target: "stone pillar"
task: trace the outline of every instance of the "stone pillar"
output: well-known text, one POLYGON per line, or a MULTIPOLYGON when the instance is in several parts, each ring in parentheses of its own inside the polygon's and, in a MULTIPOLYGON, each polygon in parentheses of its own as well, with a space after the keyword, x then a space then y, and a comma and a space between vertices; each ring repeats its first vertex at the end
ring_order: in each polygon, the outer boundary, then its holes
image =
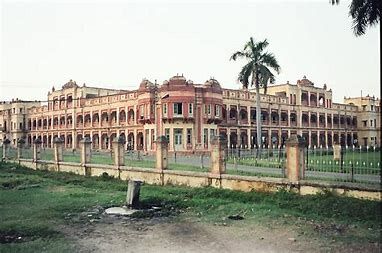
POLYGON ((158 136, 157 140, 156 141, 156 169, 160 171, 167 169, 168 163, 168 141, 166 137, 167 136, 158 136))
POLYGON ((286 170, 286 175, 290 182, 300 182, 298 181, 304 178, 305 170, 305 154, 304 149, 306 145, 301 136, 297 135, 292 135, 286 142, 286 153, 287 157, 286 170))
POLYGON ((34 140, 33 145, 33 161, 35 162, 41 159, 41 143, 42 143, 40 139, 39 140, 38 138, 34 140))
POLYGON ((63 140, 60 138, 56 137, 54 140, 54 156, 55 162, 62 162, 63 160, 63 140))
POLYGON ((77 145, 77 136, 76 131, 72 131, 72 145, 71 149, 74 150, 76 149, 77 145))
POLYGON ((141 181, 137 181, 129 180, 128 183, 128 187, 126 199, 126 203, 127 207, 132 208, 137 208, 139 207, 139 203, 140 187, 142 183, 141 181))
POLYGON ((228 149, 231 149, 230 136, 230 130, 231 129, 227 128, 227 135, 226 133, 227 137, 227 141, 226 139, 227 143, 228 149))
POLYGON ((273 129, 269 128, 268 132, 268 136, 267 140, 268 138, 268 142, 267 145, 268 143, 268 148, 272 148, 273 143, 272 142, 272 130, 273 129))
POLYGON ((81 145, 81 164, 85 165, 86 164, 90 163, 91 157, 91 146, 92 142, 91 141, 87 136, 80 141, 81 145))
POLYGON ((342 148, 340 144, 337 143, 339 142, 334 142, 333 149, 333 160, 338 161, 342 160, 341 159, 341 153, 342 149, 341 151, 342 148))
POLYGON ((251 126, 251 107, 249 106, 247 106, 247 116, 248 126, 251 126))
POLYGON ((24 148, 25 140, 20 138, 17 143, 17 159, 23 158, 22 157, 22 149, 24 148))
POLYGON ((115 138, 113 141, 113 145, 114 161, 114 165, 118 166, 123 166, 125 161, 124 156, 124 148, 125 140, 120 136, 119 138, 115 138))
POLYGON ((317 131, 317 136, 316 134, 317 138, 317 146, 315 147, 319 148, 321 144, 320 135, 321 137, 320 132, 321 131, 317 131))
POLYGON ((8 159, 9 158, 9 154, 10 144, 11 141, 7 139, 6 138, 3 142, 3 154, 2 159, 3 161, 8 159))
POLYGON ((247 149, 251 149, 251 131, 249 127, 247 130, 247 141, 246 146, 247 144, 247 149))
POLYGON ((138 138, 137 135, 137 131, 138 130, 134 129, 134 137, 133 135, 134 140, 133 145, 134 143, 133 150, 136 150, 137 152, 138 148, 138 144, 137 146, 138 141, 137 143, 138 138))
POLYGON ((316 96, 316 106, 319 107, 320 106, 319 103, 319 93, 317 93, 316 96))
POLYGON ((210 161, 211 159, 210 172, 212 174, 218 175, 226 173, 225 172, 225 166, 226 144, 226 140, 223 136, 219 135, 221 136, 215 136, 212 138, 211 145, 212 145, 211 156, 210 161))

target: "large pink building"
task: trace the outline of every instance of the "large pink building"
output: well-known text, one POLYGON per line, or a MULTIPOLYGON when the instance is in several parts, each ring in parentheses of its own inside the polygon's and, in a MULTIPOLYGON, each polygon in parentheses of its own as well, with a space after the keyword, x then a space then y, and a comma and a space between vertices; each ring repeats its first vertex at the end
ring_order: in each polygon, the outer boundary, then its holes
MULTIPOLYGON (((79 86, 73 81, 68 82, 59 90, 52 89, 48 94, 48 104, 38 105, 18 101, 25 106, 23 131, 18 131, 18 135, 12 134, 20 125, 20 121, 12 122, 12 103, 0 105, 0 121, 3 125, 3 138, 10 138, 15 145, 18 138, 25 138, 28 144, 38 137, 45 147, 51 147, 55 137, 60 137, 64 140, 66 148, 77 148, 80 140, 86 136, 91 138, 94 149, 109 149, 112 145, 111 140, 118 136, 126 138, 126 148, 137 150, 154 151, 156 136, 163 135, 168 137, 170 151, 187 152, 207 151, 210 147, 211 137, 218 134, 226 135, 230 148, 254 148, 256 144, 256 125, 255 92, 243 89, 223 89, 217 80, 211 79, 202 84, 196 84, 182 76, 175 76, 159 85, 143 79, 137 90, 129 91, 89 87, 85 85, 79 86), (15 124, 15 129, 4 129, 4 122, 9 126, 15 124)), ((345 98, 343 105, 332 101, 332 90, 323 85, 320 89, 305 77, 294 84, 289 83, 270 86, 266 95, 261 94, 262 143, 266 146, 278 146, 292 134, 300 134, 313 146, 331 146, 335 141, 344 145, 380 145, 380 100, 369 96, 357 98, 345 98)))

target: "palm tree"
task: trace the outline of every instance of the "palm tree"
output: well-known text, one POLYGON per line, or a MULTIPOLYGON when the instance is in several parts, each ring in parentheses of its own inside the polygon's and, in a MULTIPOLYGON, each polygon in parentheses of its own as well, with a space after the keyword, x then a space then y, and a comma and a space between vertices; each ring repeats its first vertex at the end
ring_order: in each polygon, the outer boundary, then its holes
MULTIPOLYGON (((364 35, 368 26, 374 26, 378 24, 380 20, 382 1, 380 0, 352 0, 350 7, 349 15, 353 18, 353 30, 356 36, 364 35)), ((339 4, 340 0, 331 0, 332 5, 339 4)))
POLYGON ((272 69, 278 73, 280 72, 280 67, 274 55, 268 52, 264 52, 264 50, 269 44, 267 40, 256 42, 251 36, 250 39, 245 45, 242 51, 238 51, 233 54, 230 59, 235 61, 239 58, 244 58, 247 62, 247 64, 243 66, 238 76, 238 81, 242 83, 244 89, 248 88, 250 79, 251 77, 251 81, 250 85, 255 87, 256 93, 256 113, 257 135, 257 143, 258 149, 261 149, 261 120, 260 97, 260 88, 264 88, 264 93, 266 93, 268 83, 274 83, 275 77, 270 69, 272 69))

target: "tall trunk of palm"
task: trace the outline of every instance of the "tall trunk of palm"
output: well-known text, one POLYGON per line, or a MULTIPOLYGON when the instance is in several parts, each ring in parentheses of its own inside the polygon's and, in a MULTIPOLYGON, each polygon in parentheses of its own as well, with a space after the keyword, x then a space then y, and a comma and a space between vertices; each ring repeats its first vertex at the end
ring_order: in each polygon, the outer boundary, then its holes
MULTIPOLYGON (((258 72, 257 69, 255 73, 253 73, 253 76, 255 76, 255 80, 256 100, 256 118, 257 136, 257 145, 258 147, 257 152, 258 150, 257 157, 260 153, 261 149, 261 117, 260 98, 260 88, 259 81, 258 72)), ((253 81, 252 82, 253 84, 253 81)))
POLYGON ((257 136, 257 142, 258 150, 260 153, 261 147, 261 116, 260 99, 260 90, 259 85, 256 85, 256 118, 257 136))

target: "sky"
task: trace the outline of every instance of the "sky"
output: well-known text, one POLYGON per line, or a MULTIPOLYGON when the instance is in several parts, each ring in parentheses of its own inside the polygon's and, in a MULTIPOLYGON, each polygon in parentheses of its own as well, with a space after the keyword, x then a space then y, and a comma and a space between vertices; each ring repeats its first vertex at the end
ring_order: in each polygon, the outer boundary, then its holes
POLYGON ((131 90, 137 89, 143 78, 161 83, 177 74, 182 74, 195 83, 203 83, 211 77, 217 79, 224 88, 238 88, 242 86, 236 81, 238 73, 245 62, 228 60, 233 53, 241 49, 251 36, 256 40, 268 39, 269 43, 267 50, 275 55, 281 67, 281 73, 276 76, 276 83, 295 83, 305 75, 320 88, 325 83, 332 89, 335 102, 343 102, 343 96, 352 97, 369 94, 380 97, 380 42, 379 25, 368 29, 365 36, 356 37, 351 29, 351 19, 348 15, 350 1, 342 0, 339 5, 332 6, 328 0, 282 1, 239 0, 153 1, 92 1, 54 0, 36 1, 0 0, 1 16, 1 44, 0 101, 16 98, 27 100, 44 100, 52 87, 59 88, 71 79, 82 85, 131 90))

